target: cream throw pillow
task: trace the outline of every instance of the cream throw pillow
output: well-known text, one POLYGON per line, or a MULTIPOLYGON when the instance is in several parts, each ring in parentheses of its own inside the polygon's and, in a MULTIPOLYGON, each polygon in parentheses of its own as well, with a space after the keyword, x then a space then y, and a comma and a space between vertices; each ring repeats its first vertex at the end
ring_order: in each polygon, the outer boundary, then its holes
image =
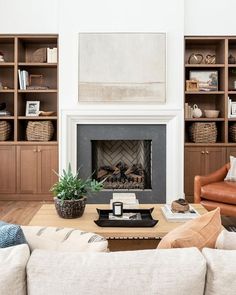
POLYGON ((5 248, 0 248, 0 294, 5 295, 26 295, 26 265, 29 258, 30 254, 29 248, 27 244, 22 244, 16 246, 5 248))
POLYGON ((230 168, 224 180, 227 181, 236 181, 236 158, 232 156, 230 156, 230 168))
POLYGON ((222 229, 220 214, 220 209, 218 208, 194 219, 189 221, 173 230, 168 233, 160 242, 157 248, 179 248, 192 247, 196 247, 201 250, 203 247, 215 248, 216 240, 218 236, 222 229))
POLYGON ((217 249, 232 250, 236 250, 236 233, 234 232, 230 232, 226 230, 223 230, 218 237, 216 243, 216 247, 217 249))
POLYGON ((59 228, 53 227, 31 226, 22 226, 23 231, 28 244, 32 252, 35 249, 41 249, 62 251, 87 252, 104 252, 108 251, 108 241, 104 238, 94 233, 86 232, 73 228, 59 228))

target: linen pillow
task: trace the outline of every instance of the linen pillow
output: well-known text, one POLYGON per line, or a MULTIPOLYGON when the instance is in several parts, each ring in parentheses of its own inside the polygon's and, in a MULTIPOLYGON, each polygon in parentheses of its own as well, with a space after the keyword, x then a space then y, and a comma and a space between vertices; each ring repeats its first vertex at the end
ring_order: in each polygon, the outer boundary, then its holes
POLYGON ((0 248, 4 248, 27 243, 23 232, 20 226, 19 225, 11 224, 6 223, 2 221, 0 221, 0 248))
POLYGON ((157 248, 177 248, 192 247, 196 247, 201 250, 203 247, 215 248, 216 240, 222 229, 220 214, 220 209, 218 208, 194 219, 189 221, 173 230, 166 235, 160 242, 157 248))
POLYGON ((230 232, 226 230, 223 230, 219 235, 216 242, 216 248, 219 249, 232 250, 236 250, 236 233, 234 232, 230 232))
POLYGON ((225 294, 230 295, 236 295, 236 258, 235 251, 225 250, 207 249, 203 249, 202 254, 204 255, 207 262, 207 270, 205 290, 204 295, 223 295, 225 294))
POLYGON ((26 295, 26 265, 30 255, 29 248, 27 244, 23 244, 17 246, 0 249, 0 294, 5 295, 26 295))
POLYGON ((31 226, 22 226, 23 231, 25 235, 27 241, 32 252, 35 249, 41 249, 61 251, 86 252, 104 252, 108 251, 108 241, 101 236, 94 233, 86 232, 80 230, 75 228, 61 228, 53 227, 31 226))
POLYGON ((236 181, 236 158, 232 156, 230 156, 230 168, 224 180, 227 181, 236 181))

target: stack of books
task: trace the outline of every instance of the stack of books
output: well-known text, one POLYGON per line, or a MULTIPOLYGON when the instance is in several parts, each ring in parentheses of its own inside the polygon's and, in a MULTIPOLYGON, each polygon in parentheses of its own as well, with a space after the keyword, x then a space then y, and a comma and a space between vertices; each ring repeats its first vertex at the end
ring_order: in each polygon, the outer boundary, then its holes
POLYGON ((189 211, 187 211, 184 213, 177 213, 172 211, 171 206, 172 205, 167 204, 162 207, 161 208, 163 214, 167 221, 172 222, 185 222, 189 220, 191 220, 199 216, 201 215, 190 205, 189 211))
POLYGON ((136 197, 135 193, 113 193, 113 197, 110 201, 110 207, 112 210, 112 206, 113 202, 122 202, 123 204, 123 209, 139 209, 139 202, 136 198, 136 197))
POLYGON ((10 112, 5 110, 1 110, 0 112, 0 116, 9 116, 12 114, 10 112))
POLYGON ((47 63, 57 63, 57 49, 56 47, 51 49, 49 48, 47 48, 47 63))

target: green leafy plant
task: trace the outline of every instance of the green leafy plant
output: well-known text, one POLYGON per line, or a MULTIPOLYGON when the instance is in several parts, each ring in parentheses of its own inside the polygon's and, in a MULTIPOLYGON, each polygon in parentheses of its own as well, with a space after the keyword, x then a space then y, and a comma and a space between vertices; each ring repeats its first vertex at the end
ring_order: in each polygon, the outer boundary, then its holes
POLYGON ((63 169, 62 175, 59 175, 55 172, 58 176, 59 177, 59 181, 54 184, 51 189, 51 190, 55 196, 59 199, 63 201, 66 200, 77 200, 82 198, 90 193, 97 192, 101 191, 103 188, 103 184, 104 180, 100 182, 99 182, 94 179, 88 178, 84 180, 79 177, 79 173, 80 169, 74 174, 73 173, 71 167, 70 163, 67 171, 63 169))

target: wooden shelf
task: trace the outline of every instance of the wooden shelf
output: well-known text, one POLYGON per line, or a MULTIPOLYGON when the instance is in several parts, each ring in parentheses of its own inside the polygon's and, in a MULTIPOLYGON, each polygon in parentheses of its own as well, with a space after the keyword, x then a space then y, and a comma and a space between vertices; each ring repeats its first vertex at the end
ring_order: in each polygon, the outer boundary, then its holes
POLYGON ((14 67, 15 63, 13 62, 0 62, 0 67, 14 67))
POLYGON ((188 68, 218 68, 216 67, 220 68, 219 67, 221 68, 225 67, 225 64, 185 64, 185 67, 188 68))
POLYGON ((206 92, 202 91, 195 92, 189 91, 185 91, 185 94, 192 95, 217 95, 226 93, 223 91, 211 91, 207 92, 206 90, 206 92))
POLYGON ((228 143, 223 142, 209 143, 198 143, 190 142, 186 142, 184 145, 187 147, 199 147, 210 146, 214 147, 215 146, 220 146, 222 147, 227 146, 230 144, 228 143))
POLYGON ((0 120, 14 120, 14 116, 0 116, 0 120))
POLYGON ((55 89, 39 90, 19 90, 18 88, 18 93, 57 93, 57 90, 55 89))
POLYGON ((18 63, 18 66, 29 67, 57 67, 57 63, 31 63, 25 62, 22 62, 18 63))
POLYGON ((19 141, 15 142, 15 144, 26 145, 56 145, 59 143, 56 141, 31 141, 21 140, 23 141, 19 141))
POLYGON ((18 116, 18 119, 21 120, 57 120, 57 116, 18 116))
POLYGON ((207 118, 201 117, 203 118, 185 118, 185 121, 195 122, 204 121, 208 122, 221 121, 225 121, 225 118, 207 118))
POLYGON ((236 91, 228 91, 228 94, 236 94, 236 91))
POLYGON ((228 64, 228 67, 233 68, 235 68, 236 66, 236 64, 228 64))
POLYGON ((14 90, 13 89, 10 89, 6 90, 0 90, 0 93, 14 93, 14 90))

